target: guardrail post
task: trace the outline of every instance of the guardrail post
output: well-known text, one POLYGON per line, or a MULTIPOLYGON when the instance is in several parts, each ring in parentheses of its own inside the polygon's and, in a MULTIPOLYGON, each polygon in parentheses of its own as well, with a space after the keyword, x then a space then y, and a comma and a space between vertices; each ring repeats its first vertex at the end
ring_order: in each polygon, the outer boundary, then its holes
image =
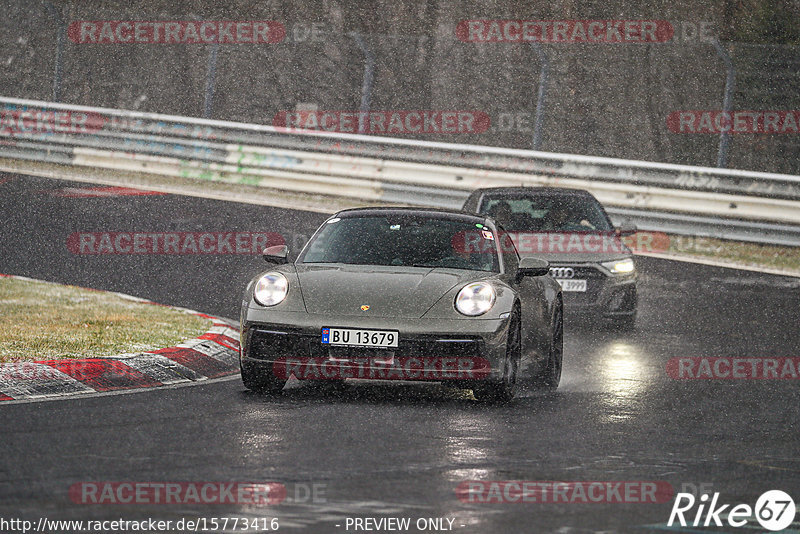
POLYGON ((218 41, 211 44, 211 48, 209 52, 206 81, 206 85, 203 117, 207 119, 211 118, 213 107, 213 99, 215 91, 216 68, 219 45, 218 41))
POLYGON ((50 2, 46 0, 43 3, 48 13, 57 23, 57 36, 55 60, 55 65, 54 69, 52 97, 54 102, 59 102, 60 98, 63 63, 63 51, 65 42, 66 28, 66 24, 59 10, 50 2))
POLYGON ((374 70, 375 58, 374 54, 370 51, 362 37, 356 32, 351 32, 350 34, 364 55, 365 59, 365 67, 362 85, 362 91, 360 107, 358 133, 364 133, 366 129, 365 121, 368 115, 370 109, 374 70))
POLYGON ((549 60, 540 43, 535 41, 531 41, 531 46, 536 52, 539 58, 541 66, 538 88, 536 108, 534 118, 534 127, 532 143, 532 149, 536 150, 540 149, 546 94, 546 89, 550 66, 549 60))
MULTIPOLYGON (((715 37, 713 43, 718 55, 722 58, 726 68, 726 81, 723 99, 723 110, 730 118, 730 114, 732 107, 732 98, 735 85, 735 68, 732 60, 726 49, 722 47, 719 41, 715 37)), ((727 159, 730 141, 730 132, 726 130, 720 131, 720 138, 717 162, 717 167, 722 168, 727 168, 727 159)))

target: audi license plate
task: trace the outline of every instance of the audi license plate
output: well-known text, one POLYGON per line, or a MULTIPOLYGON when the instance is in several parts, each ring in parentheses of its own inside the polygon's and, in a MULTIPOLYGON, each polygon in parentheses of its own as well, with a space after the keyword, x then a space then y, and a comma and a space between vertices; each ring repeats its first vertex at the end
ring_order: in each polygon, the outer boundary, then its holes
POLYGON ((399 332, 395 331, 377 330, 343 329, 345 328, 322 328, 322 344, 349 346, 390 348, 398 347, 399 332))
POLYGON ((587 289, 587 280, 583 279, 555 279, 559 284, 564 292, 585 292, 587 289))

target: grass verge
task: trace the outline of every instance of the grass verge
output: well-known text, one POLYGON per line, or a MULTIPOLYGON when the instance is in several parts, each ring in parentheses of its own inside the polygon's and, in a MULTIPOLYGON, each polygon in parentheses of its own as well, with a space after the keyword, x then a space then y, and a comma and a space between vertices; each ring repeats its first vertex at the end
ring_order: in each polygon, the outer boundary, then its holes
POLYGON ((731 241, 713 238, 670 235, 668 254, 672 254, 709 259, 744 266, 774 269, 796 274, 800 273, 800 247, 793 247, 731 241))
POLYGON ((19 361, 89 357, 106 357, 123 353, 147 351, 172 346, 205 333, 211 325, 210 320, 167 307, 143 303, 114 294, 43 282, 0 277, 0 363, 19 361))

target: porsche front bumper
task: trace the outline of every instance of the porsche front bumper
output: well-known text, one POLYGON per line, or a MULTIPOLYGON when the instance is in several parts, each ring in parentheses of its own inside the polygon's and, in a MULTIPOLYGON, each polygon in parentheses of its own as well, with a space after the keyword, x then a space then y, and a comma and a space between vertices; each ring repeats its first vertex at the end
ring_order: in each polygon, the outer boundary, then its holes
POLYGON ((248 308, 242 321, 240 362, 263 373, 274 373, 285 379, 291 374, 301 379, 390 379, 458 382, 462 385, 484 380, 500 380, 505 355, 508 319, 455 319, 451 320, 319 315, 302 312, 276 312, 264 309, 248 308), (321 331, 327 327, 399 331, 398 347, 390 349, 332 346, 321 343, 321 331))

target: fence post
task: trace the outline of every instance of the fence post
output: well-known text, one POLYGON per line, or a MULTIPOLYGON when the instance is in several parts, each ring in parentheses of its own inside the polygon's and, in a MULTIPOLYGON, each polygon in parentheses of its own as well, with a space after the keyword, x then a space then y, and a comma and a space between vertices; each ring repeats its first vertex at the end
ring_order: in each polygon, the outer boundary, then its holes
POLYGON ((534 118, 534 127, 532 145, 532 150, 539 150, 541 143, 542 129, 545 106, 546 94, 546 89, 550 66, 549 60, 540 43, 535 41, 531 41, 531 46, 536 52, 539 58, 541 67, 538 87, 536 108, 534 118))
POLYGON ((360 108, 358 133, 363 133, 367 130, 365 122, 368 116, 370 108, 374 72, 375 56, 369 49, 360 35, 356 32, 349 33, 353 38, 365 57, 365 67, 362 85, 362 90, 360 108))
POLYGON ((50 16, 56 21, 57 27, 57 37, 53 83, 52 98, 53 102, 59 102, 60 98, 63 64, 63 52, 65 41, 66 29, 66 25, 59 9, 54 6, 51 2, 44 0, 43 3, 50 16))
POLYGON ((204 105, 204 111, 203 118, 210 119, 212 115, 213 105, 213 101, 215 90, 216 69, 219 44, 218 42, 213 42, 209 54, 208 63, 207 67, 206 86, 204 105))
MULTIPOLYGON (((713 43, 717 53, 722 59, 726 68, 726 81, 723 99, 723 110, 730 118, 730 114, 732 107, 732 100, 735 83, 735 68, 732 60, 726 49, 722 47, 718 39, 714 38, 713 43)), ((720 133, 720 138, 717 161, 717 168, 727 168, 728 153, 730 141, 730 135, 729 131, 724 129, 720 133)))

